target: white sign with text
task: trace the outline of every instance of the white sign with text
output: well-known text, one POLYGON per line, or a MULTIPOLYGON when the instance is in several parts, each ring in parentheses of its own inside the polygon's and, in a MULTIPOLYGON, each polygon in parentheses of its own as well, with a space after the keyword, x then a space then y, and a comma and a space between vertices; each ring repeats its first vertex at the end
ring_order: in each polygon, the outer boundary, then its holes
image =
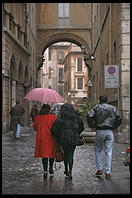
POLYGON ((119 65, 104 65, 104 72, 105 84, 105 88, 119 88, 119 65))

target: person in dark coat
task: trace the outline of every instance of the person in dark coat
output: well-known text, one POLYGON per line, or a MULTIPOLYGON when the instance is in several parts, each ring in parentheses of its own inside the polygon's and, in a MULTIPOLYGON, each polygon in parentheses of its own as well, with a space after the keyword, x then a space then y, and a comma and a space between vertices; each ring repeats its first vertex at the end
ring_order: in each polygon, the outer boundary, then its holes
POLYGON ((64 163, 65 169, 64 173, 71 181, 72 177, 73 161, 73 157, 76 146, 78 142, 80 133, 84 130, 84 127, 82 119, 78 116, 74 109, 73 105, 66 103, 65 104, 61 106, 60 112, 59 115, 53 125, 51 129, 51 132, 53 136, 54 136, 56 140, 58 145, 61 145, 64 151, 64 163))
POLYGON ((100 102, 100 103, 96 105, 89 111, 87 115, 87 119, 88 125, 92 128, 96 128, 95 147, 95 154, 97 171, 94 175, 98 176, 102 175, 103 168, 101 156, 102 151, 104 145, 105 157, 105 173, 106 179, 111 179, 111 167, 112 153, 113 143, 114 139, 113 130, 118 128, 120 125, 122 121, 122 118, 118 110, 115 106, 108 104, 107 94, 101 94, 99 98, 100 102))
POLYGON ((53 124, 56 119, 56 115, 50 114, 50 110, 51 110, 50 106, 47 104, 43 104, 40 110, 40 115, 36 116, 35 117, 34 121, 32 127, 33 125, 34 130, 37 131, 36 138, 35 150, 34 157, 37 158, 42 158, 42 162, 44 171, 44 175, 43 175, 45 179, 47 178, 48 170, 48 160, 49 162, 49 171, 50 175, 52 175, 54 174, 53 167, 54 159, 56 156, 57 144, 55 139, 52 135, 50 130, 53 124))
POLYGON ((10 112, 9 112, 12 118, 11 118, 12 120, 13 131, 14 129, 13 134, 13 135, 15 139, 19 139, 21 127, 23 124, 23 116, 25 112, 24 108, 20 105, 19 101, 16 101, 16 105, 13 107, 12 108, 10 112))
POLYGON ((32 123, 34 120, 35 116, 39 115, 39 110, 37 109, 37 105, 34 105, 31 110, 30 116, 32 119, 32 123))

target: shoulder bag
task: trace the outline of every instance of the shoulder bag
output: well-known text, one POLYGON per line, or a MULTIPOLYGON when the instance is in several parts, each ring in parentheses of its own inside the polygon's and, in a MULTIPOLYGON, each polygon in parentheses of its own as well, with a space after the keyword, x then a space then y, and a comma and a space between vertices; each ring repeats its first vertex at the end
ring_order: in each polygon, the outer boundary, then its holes
POLYGON ((64 161, 64 153, 63 149, 61 145, 59 145, 57 146, 56 157, 56 162, 60 162, 64 161))

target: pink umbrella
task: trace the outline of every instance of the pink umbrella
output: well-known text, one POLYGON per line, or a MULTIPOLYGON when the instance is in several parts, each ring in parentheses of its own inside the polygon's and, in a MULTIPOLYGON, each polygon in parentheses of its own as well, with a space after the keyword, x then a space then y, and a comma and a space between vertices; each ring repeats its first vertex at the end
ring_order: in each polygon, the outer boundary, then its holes
POLYGON ((59 93, 52 89, 44 88, 35 88, 33 89, 28 93, 25 95, 27 96, 23 97, 29 101, 36 100, 34 101, 39 101, 43 103, 50 102, 56 102, 54 103, 64 102, 64 100, 59 94, 59 93))

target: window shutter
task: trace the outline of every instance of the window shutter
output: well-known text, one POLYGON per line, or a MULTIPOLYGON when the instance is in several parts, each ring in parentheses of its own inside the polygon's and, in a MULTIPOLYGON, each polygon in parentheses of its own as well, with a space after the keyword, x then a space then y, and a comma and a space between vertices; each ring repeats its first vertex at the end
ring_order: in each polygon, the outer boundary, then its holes
POLYGON ((69 17, 69 3, 64 3, 64 17, 69 17))
POLYGON ((59 3, 58 6, 58 15, 59 17, 63 17, 64 13, 63 12, 63 3, 59 3))
POLYGON ((83 89, 83 78, 78 78, 77 81, 77 88, 79 89, 83 89))
POLYGON ((78 58, 78 60, 77 71, 82 71, 82 58, 78 58))

